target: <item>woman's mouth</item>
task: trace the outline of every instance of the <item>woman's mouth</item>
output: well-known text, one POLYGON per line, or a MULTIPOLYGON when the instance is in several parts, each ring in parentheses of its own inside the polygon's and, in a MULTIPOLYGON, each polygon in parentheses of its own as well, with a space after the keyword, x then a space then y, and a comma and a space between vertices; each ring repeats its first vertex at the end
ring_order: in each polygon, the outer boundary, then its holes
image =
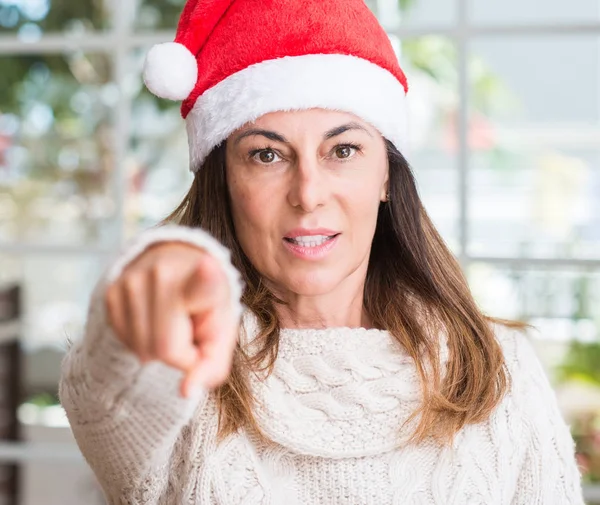
POLYGON ((285 240, 293 244, 304 247, 316 247, 320 246, 333 239, 337 237, 340 234, 336 234, 332 235, 324 235, 302 236, 298 236, 293 238, 285 237, 285 240))
POLYGON ((341 233, 332 233, 334 234, 304 235, 300 234, 290 237, 284 237, 283 243, 286 249, 295 257, 305 260, 320 260, 325 258, 334 248, 338 242, 341 233))

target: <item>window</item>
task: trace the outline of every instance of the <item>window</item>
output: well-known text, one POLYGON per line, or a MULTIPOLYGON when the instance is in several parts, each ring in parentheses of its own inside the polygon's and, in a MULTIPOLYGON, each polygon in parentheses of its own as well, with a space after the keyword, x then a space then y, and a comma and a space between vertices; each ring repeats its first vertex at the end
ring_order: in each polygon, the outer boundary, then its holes
MULTIPOLYGON (((556 380, 584 376, 600 388, 600 377, 576 359, 600 345, 600 6, 599 0, 576 1, 541 0, 366 0, 380 18, 400 56, 410 81, 411 161, 424 202, 438 228, 463 265, 478 302, 489 314, 529 320, 541 329, 535 343, 556 380)), ((76 337, 81 332, 90 292, 108 258, 125 240, 167 215, 183 197, 192 179, 187 168, 187 141, 177 105, 156 99, 143 88, 140 75, 145 53, 153 43, 171 40, 184 0, 122 0, 118 2, 84 0, 0 0, 0 282, 17 282, 23 285, 25 306, 24 341, 31 357, 49 348, 64 349, 66 336, 76 337)), ((581 458, 589 480, 600 480, 600 450, 584 449, 581 458)), ((29 389, 32 393, 57 381, 57 369, 44 375, 30 366, 29 389)), ((578 441, 583 449, 592 424, 576 419, 578 441)), ((596 395, 590 393, 586 406, 600 408, 596 395)))

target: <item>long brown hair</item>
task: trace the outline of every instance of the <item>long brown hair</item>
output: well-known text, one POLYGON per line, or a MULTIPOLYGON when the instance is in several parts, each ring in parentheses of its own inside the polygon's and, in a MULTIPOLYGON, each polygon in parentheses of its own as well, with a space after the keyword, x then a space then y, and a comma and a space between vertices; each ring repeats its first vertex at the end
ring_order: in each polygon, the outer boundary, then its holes
MULTIPOLYGON (((437 231, 422 205, 411 168, 403 155, 387 140, 390 201, 380 206, 364 290, 364 305, 376 328, 387 330, 415 361, 423 393, 421 405, 408 421, 419 418, 409 442, 419 443, 429 437, 443 443, 450 442, 464 425, 486 421, 507 391, 511 383, 502 350, 489 323, 497 323, 516 328, 525 328, 523 323, 495 319, 482 314, 473 298, 460 266, 437 231), (447 340, 448 360, 443 371, 440 359, 440 336, 443 332, 447 340)), ((280 326, 276 309, 278 301, 261 281, 261 277, 242 250, 236 238, 226 181, 225 148, 224 144, 212 151, 196 175, 189 193, 167 221, 205 229, 231 250, 233 264, 240 270, 246 284, 242 301, 257 318, 260 330, 256 342, 260 343, 259 352, 249 356, 238 343, 229 380, 215 391, 219 409, 219 440, 243 428, 248 428, 262 436, 253 414, 253 400, 248 378, 250 372, 264 371, 271 372, 277 356, 280 326)))

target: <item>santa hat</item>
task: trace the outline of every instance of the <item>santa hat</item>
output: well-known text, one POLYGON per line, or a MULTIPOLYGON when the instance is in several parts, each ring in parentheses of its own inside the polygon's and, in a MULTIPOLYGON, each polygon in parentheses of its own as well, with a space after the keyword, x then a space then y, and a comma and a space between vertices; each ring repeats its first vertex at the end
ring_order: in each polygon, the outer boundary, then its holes
POLYGON ((270 112, 323 108, 353 113, 375 127, 401 151, 406 147, 407 135, 406 79, 387 35, 363 0, 188 0, 179 23, 175 42, 157 45, 148 53, 144 74, 146 86, 159 97, 183 101, 182 114, 187 123, 192 171, 198 170, 208 154, 238 128, 270 112))

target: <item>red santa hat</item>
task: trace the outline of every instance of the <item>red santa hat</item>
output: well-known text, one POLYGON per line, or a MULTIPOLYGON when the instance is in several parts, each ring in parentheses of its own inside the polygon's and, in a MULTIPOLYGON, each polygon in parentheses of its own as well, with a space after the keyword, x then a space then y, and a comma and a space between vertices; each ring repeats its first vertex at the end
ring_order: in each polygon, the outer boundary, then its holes
POLYGON ((175 42, 157 45, 149 51, 143 76, 147 87, 157 96, 173 100, 183 100, 182 113, 187 123, 192 171, 198 170, 208 154, 238 128, 270 112, 323 108, 353 113, 378 129, 382 135, 403 151, 407 143, 407 108, 406 103, 407 81, 387 35, 363 0, 188 0, 179 23, 175 42))

